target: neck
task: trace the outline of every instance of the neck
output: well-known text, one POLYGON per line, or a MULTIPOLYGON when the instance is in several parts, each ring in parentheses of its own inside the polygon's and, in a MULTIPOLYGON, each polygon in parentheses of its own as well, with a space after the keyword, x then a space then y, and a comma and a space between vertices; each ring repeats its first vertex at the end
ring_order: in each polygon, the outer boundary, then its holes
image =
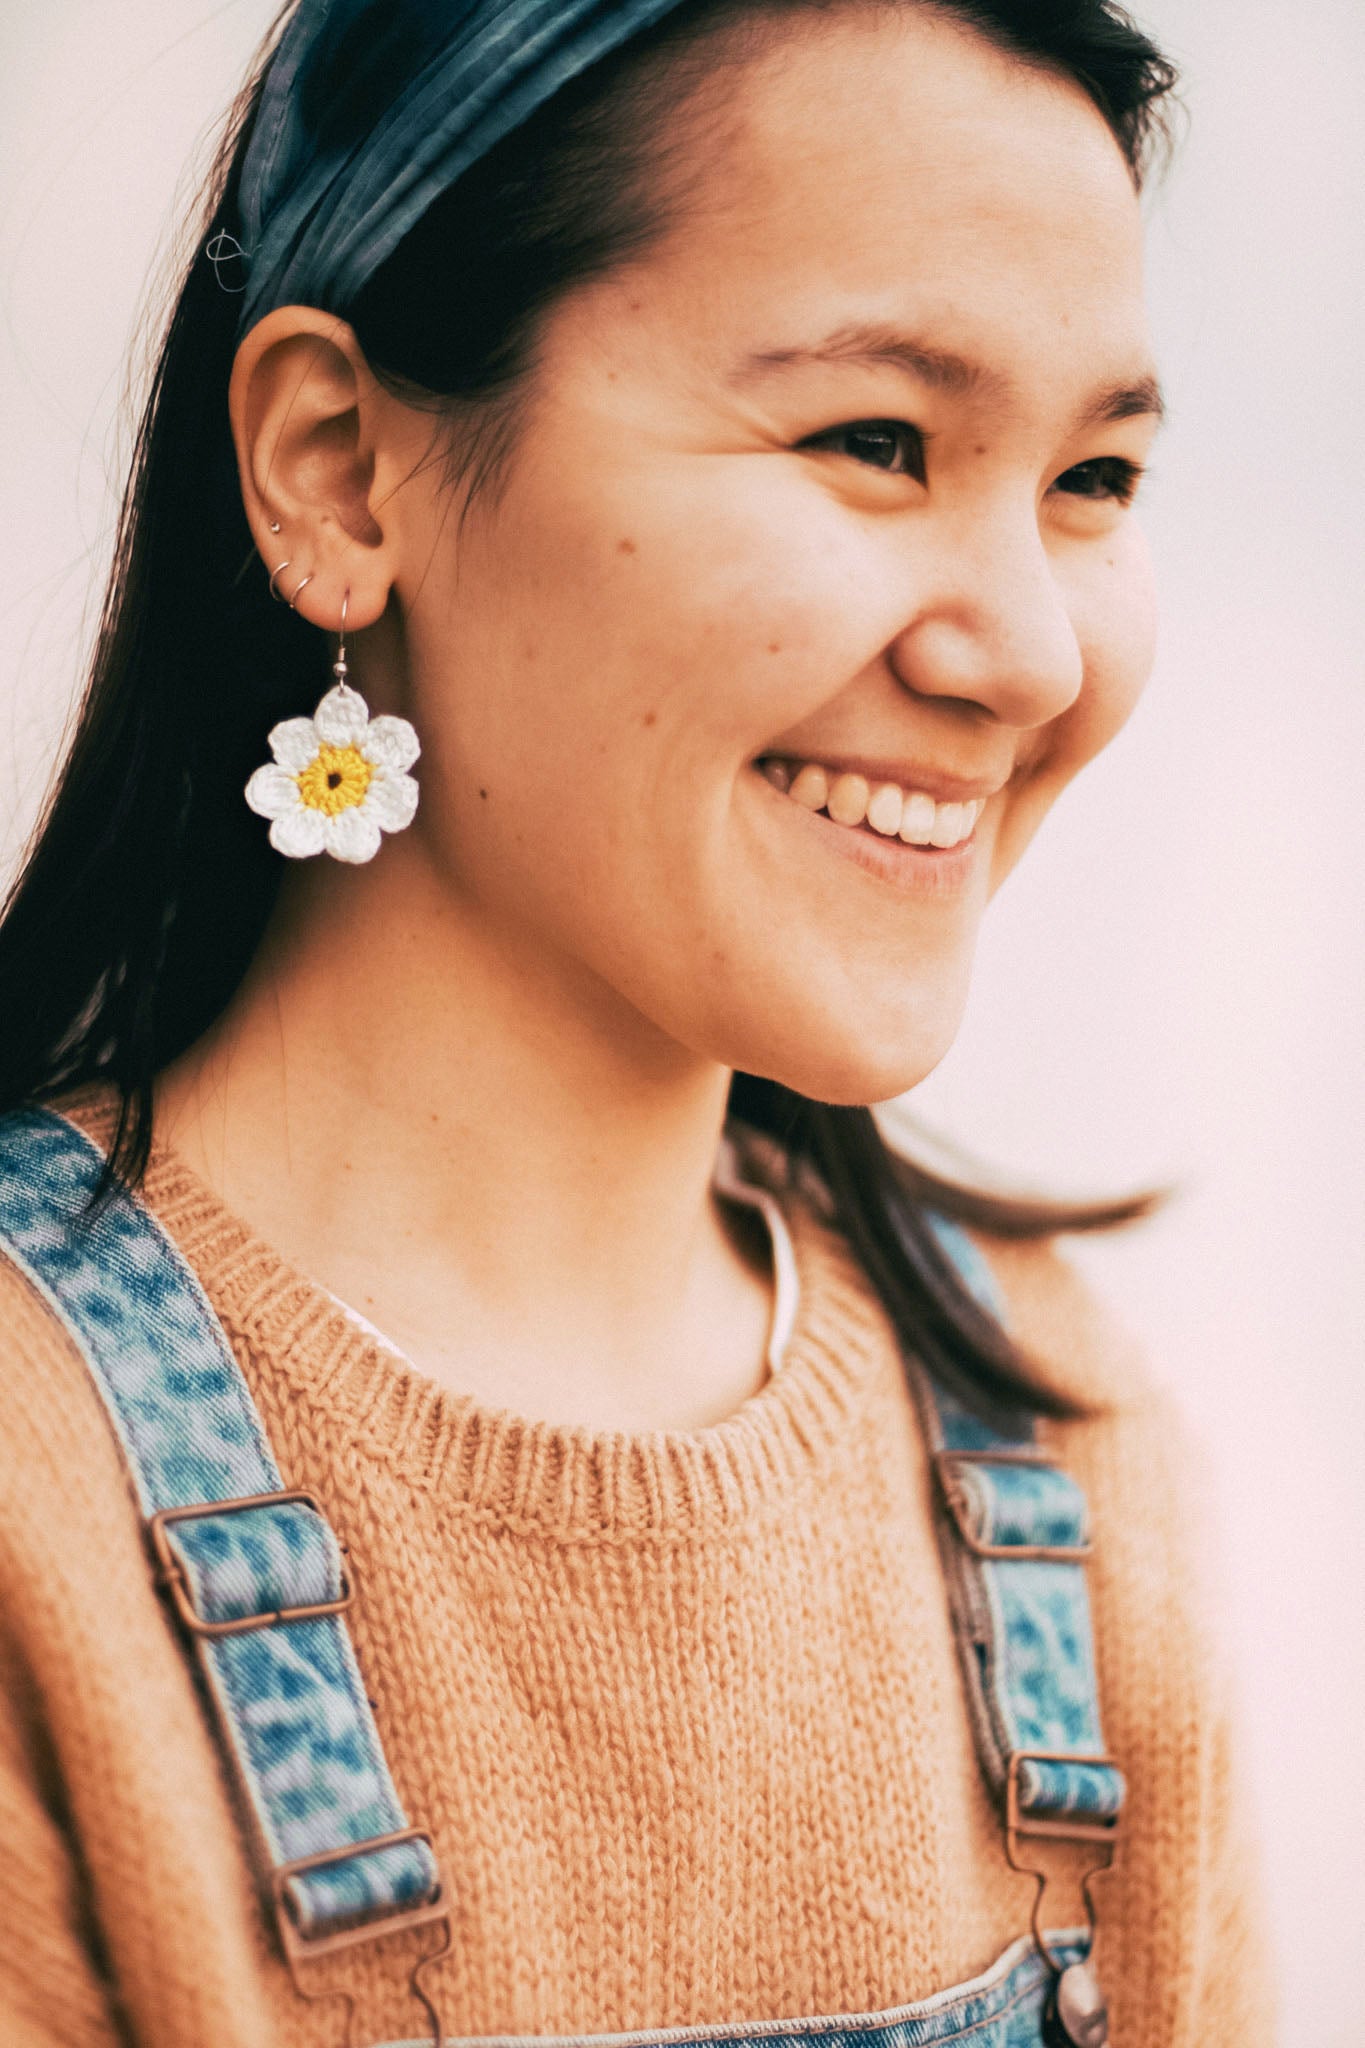
POLYGON ((752 1249, 723 1217, 709 1189, 730 1074, 671 1042, 599 982, 541 950, 519 955, 436 880, 417 847, 390 840, 371 868, 343 869, 321 859, 289 874, 278 912, 247 980, 225 1017, 158 1082, 159 1128, 224 1200, 313 1276, 369 1316, 420 1363, 461 1390, 558 1420, 690 1427, 730 1410, 757 1382, 769 1304, 752 1249), (695 1369, 698 1344, 714 1361, 715 1385, 695 1369))

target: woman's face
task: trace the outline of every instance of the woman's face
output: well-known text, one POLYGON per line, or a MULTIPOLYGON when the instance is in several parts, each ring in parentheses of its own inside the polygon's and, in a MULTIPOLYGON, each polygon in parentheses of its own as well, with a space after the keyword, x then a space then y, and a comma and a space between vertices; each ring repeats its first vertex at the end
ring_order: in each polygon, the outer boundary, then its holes
POLYGON ((787 20, 742 76, 680 219, 643 258, 569 297, 551 316, 504 483, 457 516, 434 468, 394 500, 412 711, 423 734, 421 845, 469 914, 566 989, 606 991, 655 1031, 695 1053, 831 1101, 880 1101, 918 1082, 947 1050, 959 1023, 981 911, 1063 786, 1123 725, 1150 667, 1154 627, 1147 554, 1126 500, 1157 422, 1142 303, 1139 210, 1119 148, 1080 89, 1022 65, 928 11, 875 9, 787 20))

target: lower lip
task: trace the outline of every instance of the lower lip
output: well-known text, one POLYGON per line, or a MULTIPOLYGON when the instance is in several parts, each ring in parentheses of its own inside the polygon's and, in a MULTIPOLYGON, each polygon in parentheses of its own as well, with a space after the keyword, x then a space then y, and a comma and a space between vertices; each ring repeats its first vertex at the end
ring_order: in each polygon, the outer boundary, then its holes
POLYGON ((906 844, 897 838, 880 835, 867 826, 849 827, 804 807, 774 787, 757 768, 749 770, 768 798, 786 812, 796 825, 810 834, 812 845, 821 845, 872 875, 904 891, 928 896, 957 894, 975 870, 977 849, 975 830, 968 838, 950 849, 906 844))

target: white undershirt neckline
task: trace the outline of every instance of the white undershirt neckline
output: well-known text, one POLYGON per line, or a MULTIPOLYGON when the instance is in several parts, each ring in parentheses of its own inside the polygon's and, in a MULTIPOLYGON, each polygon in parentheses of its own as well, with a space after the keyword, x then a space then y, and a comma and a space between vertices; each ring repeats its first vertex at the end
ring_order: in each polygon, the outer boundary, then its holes
POLYGON ((774 1287, 774 1305, 766 1355, 769 1373, 774 1375, 780 1368, 796 1317, 799 1303, 799 1278, 791 1232, 780 1204, 770 1190, 742 1178, 739 1152, 730 1137, 722 1134, 711 1185, 725 1198, 759 1211, 767 1227, 771 1244, 774 1287))
MULTIPOLYGON (((760 1214, 768 1230, 772 1254, 774 1303, 766 1356, 770 1376, 780 1369, 799 1306, 799 1276, 790 1229, 777 1198, 767 1189, 743 1178, 739 1152, 728 1134, 721 1137, 712 1180, 713 1187, 724 1199, 747 1206, 760 1214)), ((392 1356, 411 1368, 411 1362, 398 1345, 355 1307, 328 1289, 323 1289, 347 1318, 392 1356)))

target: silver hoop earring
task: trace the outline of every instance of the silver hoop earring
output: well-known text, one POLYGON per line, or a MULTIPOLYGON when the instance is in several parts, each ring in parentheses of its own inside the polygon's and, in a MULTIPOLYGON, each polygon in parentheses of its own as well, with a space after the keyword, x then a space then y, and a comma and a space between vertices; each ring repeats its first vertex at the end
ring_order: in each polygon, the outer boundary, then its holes
POLYGON ((276 601, 282 603, 287 602, 276 586, 277 579, 285 570, 291 566, 291 561, 287 558, 275 567, 271 572, 269 580, 269 591, 272 598, 276 601))
POLYGON ((292 718, 275 725, 268 737, 273 760, 257 769, 245 787, 249 808, 270 820, 270 844, 289 858, 307 858, 324 852, 347 863, 367 862, 378 851, 382 833, 402 831, 411 823, 418 804, 418 784, 408 771, 421 753, 418 738, 409 720, 387 714, 371 719, 365 699, 349 685, 346 639, 350 589, 343 597, 333 686, 324 694, 311 718, 292 718))
POLYGON ((314 574, 310 571, 299 583, 292 597, 288 598, 288 604, 291 611, 296 610, 298 599, 304 589, 314 578, 314 574))

